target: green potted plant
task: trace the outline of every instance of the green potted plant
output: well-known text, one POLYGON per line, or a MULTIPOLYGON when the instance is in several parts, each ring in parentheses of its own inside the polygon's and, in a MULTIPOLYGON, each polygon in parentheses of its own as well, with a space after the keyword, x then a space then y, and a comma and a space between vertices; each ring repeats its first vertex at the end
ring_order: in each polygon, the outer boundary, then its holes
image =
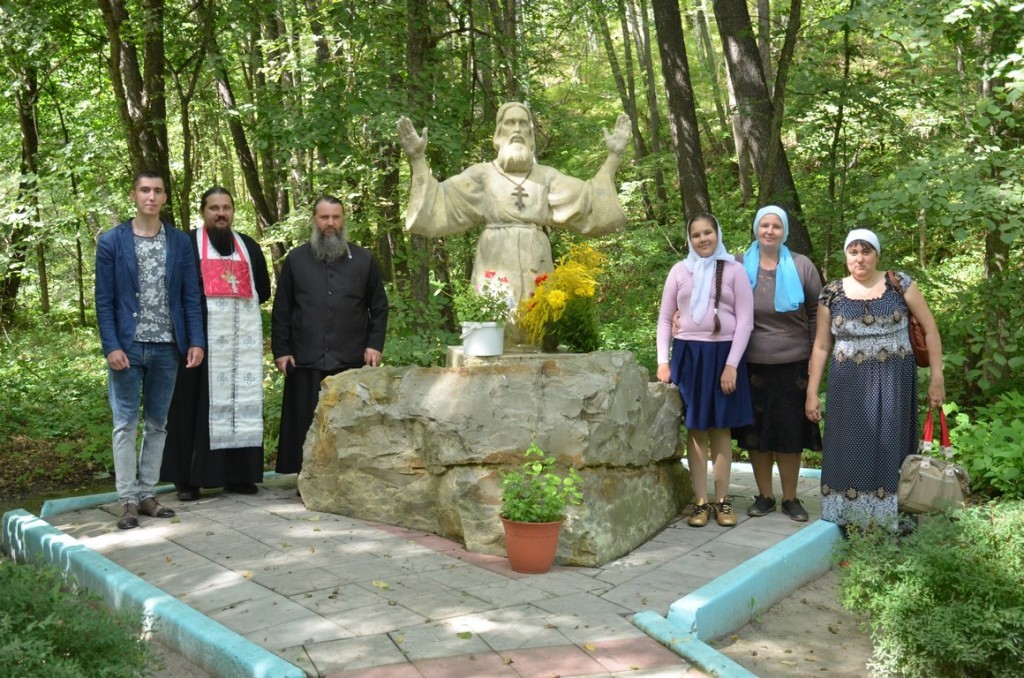
POLYGON ((572 466, 561 476, 555 469, 556 459, 544 453, 535 442, 525 452, 526 459, 518 468, 500 473, 502 498, 501 518, 505 533, 506 548, 512 570, 524 573, 542 573, 549 570, 554 561, 566 506, 581 504, 583 500, 581 478, 572 466))
POLYGON ((514 304, 514 299, 509 281, 506 277, 498 277, 494 271, 485 271, 483 284, 479 289, 467 282, 457 286, 453 300, 456 313, 462 325, 463 348, 466 355, 479 356, 490 356, 503 354, 504 324, 514 304))

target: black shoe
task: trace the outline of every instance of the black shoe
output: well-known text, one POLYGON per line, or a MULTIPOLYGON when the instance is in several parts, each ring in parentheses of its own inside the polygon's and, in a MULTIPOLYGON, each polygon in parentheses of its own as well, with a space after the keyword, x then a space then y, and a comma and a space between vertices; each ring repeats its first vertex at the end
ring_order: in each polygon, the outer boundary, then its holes
POLYGON ((747 509, 747 515, 753 517, 761 517, 776 510, 776 501, 774 497, 767 497, 760 495, 756 495, 754 503, 747 509))
POLYGON ((259 493, 259 488, 254 483, 233 483, 224 485, 225 492, 250 495, 259 493))
POLYGON ((799 499, 794 499, 792 500, 783 500, 781 506, 781 510, 793 520, 800 522, 807 522, 809 518, 807 511, 803 508, 799 499))
POLYGON ((139 526, 138 515, 138 507, 133 504, 125 504, 122 516, 117 522, 117 527, 120 529, 131 529, 139 526))
POLYGON ((177 486, 177 496, 180 501, 186 502, 195 501, 200 498, 200 490, 198 487, 181 485, 183 486, 177 486))
POLYGON ((150 517, 165 518, 171 518, 175 516, 175 512, 171 509, 160 505, 155 497, 149 497, 140 503, 138 509, 139 513, 150 517))

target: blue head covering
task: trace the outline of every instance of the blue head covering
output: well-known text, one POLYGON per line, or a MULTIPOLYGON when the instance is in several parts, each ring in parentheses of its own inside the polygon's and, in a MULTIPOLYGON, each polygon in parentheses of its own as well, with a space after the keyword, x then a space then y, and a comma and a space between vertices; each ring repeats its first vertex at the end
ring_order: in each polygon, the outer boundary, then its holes
POLYGON ((728 261, 735 261, 735 257, 728 253, 724 245, 722 231, 718 219, 708 213, 693 218, 687 225, 687 243, 689 251, 684 263, 687 269, 693 276, 693 285, 690 297, 690 310, 691 316, 695 323, 701 323, 706 315, 709 305, 718 260, 728 261), (700 257, 694 249, 690 240, 689 230, 694 222, 703 219, 710 219, 717 229, 718 241, 715 251, 709 257, 700 257))
POLYGON ((760 250, 757 234, 758 225, 764 216, 771 214, 779 216, 782 222, 784 233, 779 255, 779 262, 776 273, 775 298, 775 311, 780 312, 796 311, 805 300, 803 287, 790 250, 784 244, 789 234, 788 216, 785 210, 775 205, 769 205, 759 209, 754 218, 753 225, 754 240, 745 252, 743 263, 752 288, 756 288, 760 263, 760 250))

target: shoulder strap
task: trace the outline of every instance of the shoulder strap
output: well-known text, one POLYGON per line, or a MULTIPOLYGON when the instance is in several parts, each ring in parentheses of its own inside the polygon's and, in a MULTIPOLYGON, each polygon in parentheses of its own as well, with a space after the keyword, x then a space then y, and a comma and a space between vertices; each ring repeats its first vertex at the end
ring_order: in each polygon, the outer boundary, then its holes
POLYGON ((899 295, 905 302, 905 295, 900 281, 894 270, 887 270, 886 277, 899 295))

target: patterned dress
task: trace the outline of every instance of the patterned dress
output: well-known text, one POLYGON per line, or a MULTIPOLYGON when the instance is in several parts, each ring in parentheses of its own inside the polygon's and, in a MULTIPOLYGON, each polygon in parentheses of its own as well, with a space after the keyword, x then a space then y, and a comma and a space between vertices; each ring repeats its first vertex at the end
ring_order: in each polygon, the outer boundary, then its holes
MULTIPOLYGON (((874 524, 893 531, 898 530, 897 491, 901 461, 917 449, 917 370, 908 337, 908 309, 902 298, 886 278, 884 293, 879 298, 868 300, 850 299, 844 294, 842 280, 833 280, 822 289, 819 301, 830 309, 834 345, 829 371, 825 402, 826 414, 821 478, 822 518, 840 525, 850 524, 863 528, 874 524)), ((898 276, 904 290, 911 284, 909 276, 900 272, 898 276)))

